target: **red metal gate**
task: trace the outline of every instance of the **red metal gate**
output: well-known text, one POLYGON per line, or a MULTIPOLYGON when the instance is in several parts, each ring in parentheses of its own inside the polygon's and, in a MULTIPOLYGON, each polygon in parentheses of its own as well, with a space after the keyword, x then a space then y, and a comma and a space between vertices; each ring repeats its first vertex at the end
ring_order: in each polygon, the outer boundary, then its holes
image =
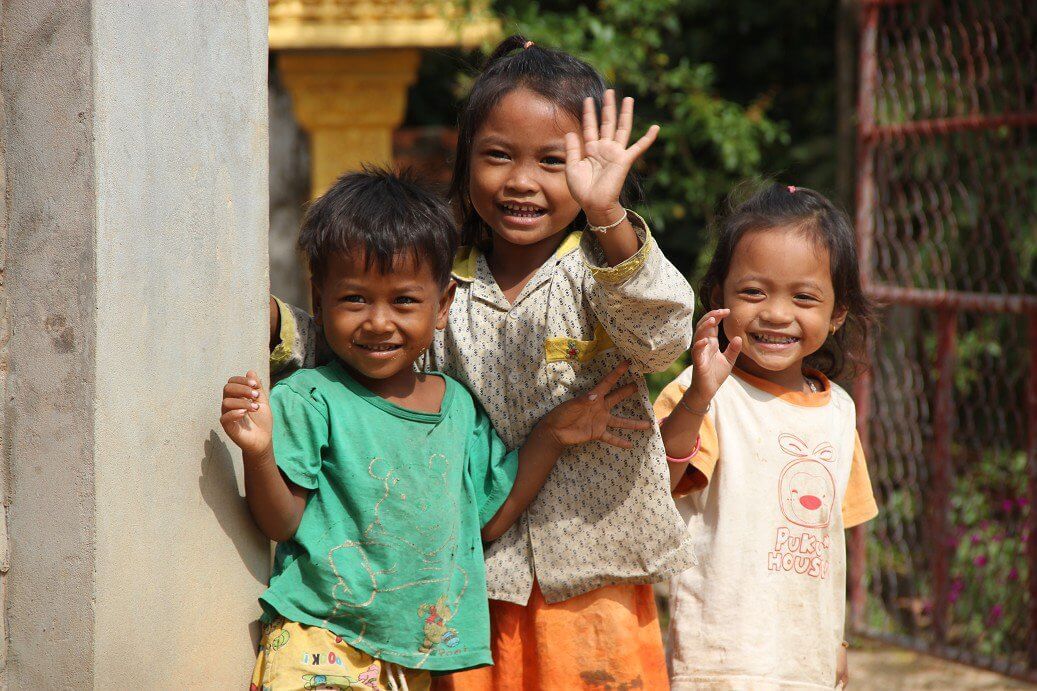
POLYGON ((878 520, 852 534, 850 545, 850 623, 860 633, 1037 681, 1037 138, 1037 1, 1022 0, 863 0, 858 123, 857 229, 869 294, 884 303, 881 331, 871 345, 872 372, 856 384, 859 430, 867 450, 881 510, 878 520))

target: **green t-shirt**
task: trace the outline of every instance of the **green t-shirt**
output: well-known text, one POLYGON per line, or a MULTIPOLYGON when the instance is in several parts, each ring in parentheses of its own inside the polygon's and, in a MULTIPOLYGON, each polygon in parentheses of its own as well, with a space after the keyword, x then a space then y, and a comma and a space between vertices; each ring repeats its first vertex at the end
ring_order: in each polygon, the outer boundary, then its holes
POLYGON ((463 386, 445 375, 446 388, 439 414, 407 410, 374 394, 354 380, 339 361, 314 369, 300 370, 273 387, 270 398, 274 418, 273 445, 278 465, 289 480, 311 491, 295 537, 278 545, 270 586, 260 599, 267 616, 279 615, 302 624, 324 627, 375 658, 410 668, 449 671, 490 664, 488 605, 480 530, 509 495, 517 468, 517 452, 508 453, 485 413, 463 386))

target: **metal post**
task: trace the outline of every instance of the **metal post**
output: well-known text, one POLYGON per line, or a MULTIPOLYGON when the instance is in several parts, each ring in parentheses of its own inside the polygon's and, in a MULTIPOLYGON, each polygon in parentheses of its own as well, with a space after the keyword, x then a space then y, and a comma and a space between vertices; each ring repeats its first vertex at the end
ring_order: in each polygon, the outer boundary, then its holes
POLYGON ((949 566, 951 546, 947 527, 953 456, 951 449, 955 421, 953 397, 957 318, 958 314, 955 310, 940 310, 937 317, 937 339, 936 368, 938 376, 935 395, 934 440, 932 463, 932 484, 929 509, 932 558, 933 594, 933 626, 937 641, 942 644, 946 641, 949 594, 949 566))

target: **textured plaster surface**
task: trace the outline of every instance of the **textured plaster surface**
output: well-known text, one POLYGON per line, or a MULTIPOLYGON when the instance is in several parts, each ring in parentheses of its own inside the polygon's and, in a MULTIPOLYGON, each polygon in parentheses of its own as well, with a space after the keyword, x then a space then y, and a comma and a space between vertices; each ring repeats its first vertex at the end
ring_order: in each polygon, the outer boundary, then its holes
POLYGON ((6 194, 2 300, 7 299, 10 330, 3 422, 4 458, 9 477, 10 570, 5 580, 9 643, 5 681, 8 688, 243 688, 254 661, 256 602, 268 575, 268 544, 254 530, 241 497, 240 461, 218 429, 219 390, 228 375, 265 363, 267 270, 266 2, 202 0, 46 3, 10 0, 3 3, 0 54, 6 194))
POLYGON ((267 5, 264 0, 95 3, 92 16, 94 60, 94 158, 96 162, 96 543, 97 551, 95 673, 98 686, 126 688, 244 688, 256 654, 248 626, 260 614, 256 600, 267 580, 267 542, 255 531, 240 495, 240 457, 222 435, 218 421, 220 391, 228 376, 266 362, 268 189, 267 184, 267 5))
POLYGON ((6 200, 8 221, 4 281, 10 319, 9 364, 5 401, 4 454, 10 472, 9 536, 11 569, 5 580, 9 645, 6 672, 9 688, 83 688, 93 664, 94 494, 93 432, 94 368, 94 223, 91 139, 91 70, 88 4, 81 1, 48 6, 35 0, 4 1, 0 69, 5 111, 6 200))

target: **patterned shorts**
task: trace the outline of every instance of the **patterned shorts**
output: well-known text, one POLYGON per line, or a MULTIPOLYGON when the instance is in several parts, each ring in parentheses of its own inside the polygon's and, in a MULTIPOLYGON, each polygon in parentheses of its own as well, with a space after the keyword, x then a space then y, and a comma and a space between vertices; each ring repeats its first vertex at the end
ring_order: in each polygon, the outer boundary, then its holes
POLYGON ((352 647, 331 631, 278 618, 265 626, 250 687, 251 691, 295 691, 301 689, 350 689, 358 691, 429 691, 431 680, 429 671, 406 669, 392 663, 378 660, 352 647))

